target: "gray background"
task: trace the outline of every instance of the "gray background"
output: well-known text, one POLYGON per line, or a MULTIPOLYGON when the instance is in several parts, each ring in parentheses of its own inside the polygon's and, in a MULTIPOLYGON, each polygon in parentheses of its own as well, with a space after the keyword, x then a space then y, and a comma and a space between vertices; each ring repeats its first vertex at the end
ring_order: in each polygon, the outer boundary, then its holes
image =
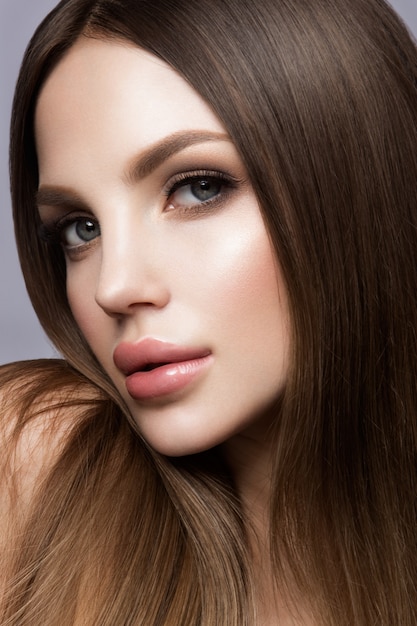
MULTIPOLYGON (((8 129, 13 89, 19 66, 24 50, 31 35, 38 23, 56 4, 56 0, 0 0, 0 225, 0 363, 23 359, 58 356, 48 341, 39 325, 30 305, 21 276, 14 244, 14 239, 8 188, 8 129)), ((391 4, 404 19, 417 37, 417 0, 392 0, 391 4)))

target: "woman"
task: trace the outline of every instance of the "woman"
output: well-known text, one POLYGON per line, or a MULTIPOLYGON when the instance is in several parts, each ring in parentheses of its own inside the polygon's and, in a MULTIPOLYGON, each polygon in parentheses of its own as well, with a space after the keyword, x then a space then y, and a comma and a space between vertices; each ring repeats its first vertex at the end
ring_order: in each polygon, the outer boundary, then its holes
POLYGON ((2 624, 198 625, 301 624, 412 626, 417 618, 416 474, 417 248, 417 51, 401 22, 381 0, 257 1, 63 0, 38 29, 22 64, 13 113, 11 153, 12 190, 18 246, 27 286, 40 321, 66 360, 11 365, 3 369, 4 491, 4 590, 2 624))

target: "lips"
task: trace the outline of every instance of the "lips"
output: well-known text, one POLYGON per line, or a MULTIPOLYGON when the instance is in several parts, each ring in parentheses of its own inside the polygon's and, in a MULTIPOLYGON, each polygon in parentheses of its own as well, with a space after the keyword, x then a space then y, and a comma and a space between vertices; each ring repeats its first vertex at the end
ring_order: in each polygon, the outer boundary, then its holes
POLYGON ((204 373, 211 361, 211 351, 203 348, 183 347, 153 339, 145 339, 136 344, 126 343, 120 344, 114 352, 113 357, 115 365, 126 377, 126 387, 129 395, 136 400, 144 400, 151 399, 181 391, 197 378, 204 373))

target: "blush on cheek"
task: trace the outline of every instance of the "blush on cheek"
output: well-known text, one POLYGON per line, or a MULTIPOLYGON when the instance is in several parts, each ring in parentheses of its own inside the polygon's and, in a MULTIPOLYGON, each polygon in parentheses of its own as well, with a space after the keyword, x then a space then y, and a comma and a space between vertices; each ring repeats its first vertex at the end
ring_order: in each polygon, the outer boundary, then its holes
POLYGON ((249 233, 237 241, 227 249, 222 249, 220 257, 222 261, 220 272, 225 277, 223 287, 219 284, 221 295, 225 298, 230 298, 233 294, 243 302, 252 300, 255 308, 260 304, 259 299, 261 299, 264 306, 270 301, 276 307, 278 293, 284 296, 285 290, 281 276, 278 262, 275 257, 275 252, 266 236, 263 224, 260 233, 249 233))

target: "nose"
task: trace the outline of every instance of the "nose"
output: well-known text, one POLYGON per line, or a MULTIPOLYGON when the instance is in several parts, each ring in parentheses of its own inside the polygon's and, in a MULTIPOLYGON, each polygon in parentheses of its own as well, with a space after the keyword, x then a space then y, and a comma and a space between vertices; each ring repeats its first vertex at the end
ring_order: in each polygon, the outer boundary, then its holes
POLYGON ((101 234, 101 259, 95 297, 97 303, 109 316, 119 316, 132 314, 140 306, 162 308, 167 305, 170 299, 170 291, 167 278, 167 265, 164 260, 157 234, 131 224, 126 220, 123 227, 108 228, 107 232, 102 225, 101 234))

